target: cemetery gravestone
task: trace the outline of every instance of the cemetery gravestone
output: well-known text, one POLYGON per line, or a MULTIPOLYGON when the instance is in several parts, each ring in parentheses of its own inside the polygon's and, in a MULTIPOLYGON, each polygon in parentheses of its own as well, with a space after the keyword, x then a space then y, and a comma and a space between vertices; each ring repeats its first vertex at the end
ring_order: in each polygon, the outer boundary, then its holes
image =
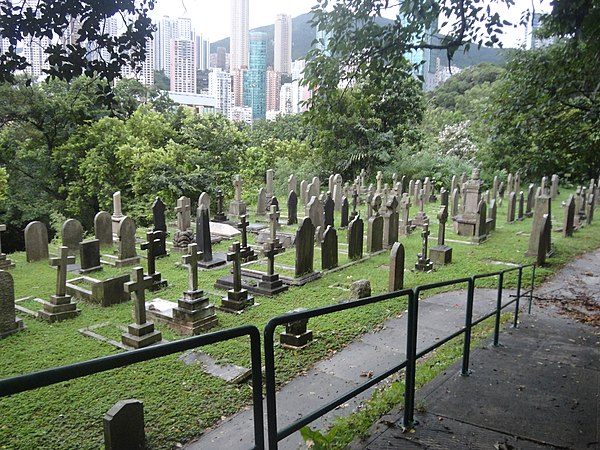
POLYGON ((523 191, 520 191, 518 201, 518 205, 517 212, 518 210, 517 216, 517 220, 520 221, 524 220, 524 195, 523 191))
POLYGON ((231 261, 233 264, 233 288, 228 290, 227 297, 222 298, 221 309, 226 311, 236 313, 244 310, 245 308, 254 304, 254 300, 252 296, 250 296, 247 290, 242 288, 241 269, 240 244, 239 242, 234 242, 230 248, 230 252, 227 255, 227 261, 231 261))
POLYGON ((314 248, 314 244, 315 228, 310 217, 306 217, 302 222, 296 234, 296 255, 295 274, 296 278, 309 274, 313 272, 314 248))
POLYGON ((332 269, 338 266, 338 241, 336 229, 331 226, 328 226, 323 234, 323 239, 321 245, 322 266, 322 270, 327 270, 332 269))
POLYGON ((144 420, 143 403, 138 400, 121 400, 114 405, 103 417, 104 437, 104 444, 105 450, 143 450, 146 448, 145 437, 144 420))
POLYGON ((344 195, 343 190, 343 180, 341 174, 336 174, 334 177, 334 184, 332 193, 333 195, 333 199, 336 211, 341 211, 342 199, 344 195))
POLYGON ((393 194, 386 204, 386 212, 384 216, 384 221, 383 244, 385 248, 390 248, 398 240, 399 226, 399 214, 397 210, 398 205, 398 201, 396 196, 393 194))
POLYGON ((133 268, 132 280, 124 284, 124 289, 126 293, 134 295, 134 322, 128 326, 128 332, 122 334, 121 339, 123 344, 136 349, 146 347, 162 340, 161 333, 154 329, 154 323, 147 320, 146 316, 145 295, 145 290, 150 288, 153 282, 151 277, 145 276, 142 266, 133 268))
POLYGON ((63 224, 61 228, 62 245, 67 247, 70 255, 75 255, 79 250, 79 245, 83 239, 84 230, 82 224, 78 220, 74 219, 67 219, 63 224))
POLYGON ((487 206, 486 201, 482 199, 479 203, 478 209, 478 213, 476 218, 476 222, 475 229, 473 237, 473 242, 480 243, 486 240, 488 236, 487 229, 487 206))
POLYGON ((113 213, 111 217, 112 222, 112 226, 113 236, 117 236, 120 221, 124 216, 122 213, 121 197, 121 193, 122 192, 118 191, 113 194, 113 213))
POLYGON ((302 180, 300 184, 300 200, 305 207, 309 199, 307 201, 308 183, 304 180, 302 180))
POLYGON ((481 183, 479 169, 475 168, 470 179, 465 184, 463 188, 463 212, 454 218, 455 224, 455 229, 458 235, 465 236, 474 236, 479 211, 478 208, 481 197, 481 183))
POLYGON ((418 258, 417 262, 415 265, 415 270, 420 271, 427 272, 433 270, 433 265, 427 255, 428 239, 430 232, 427 225, 425 225, 421 234, 422 240, 422 252, 417 254, 418 258))
POLYGON ((287 203, 288 215, 287 221, 287 225, 292 225, 298 223, 297 211, 298 207, 298 198, 296 193, 293 190, 289 192, 287 203))
POLYGON ((265 193, 266 205, 269 205, 274 195, 274 189, 273 185, 274 179, 274 173, 273 169, 268 169, 266 172, 266 188, 265 193))
MULTIPOLYGON (((299 349, 303 348, 313 340, 313 331, 307 329, 308 319, 302 319, 289 322, 285 324, 285 332, 280 333, 280 342, 283 348, 299 349)), ((289 312, 294 313, 305 311, 307 309, 300 308, 289 312)))
POLYGON ((79 248, 80 254, 80 273, 84 274, 96 271, 102 270, 100 258, 100 242, 97 238, 92 240, 84 241, 80 244, 79 248))
POLYGON ((137 254, 136 249, 136 243, 135 238, 136 228, 135 224, 131 218, 127 216, 124 216, 119 223, 119 227, 117 233, 119 241, 118 246, 118 258, 114 262, 115 267, 119 268, 139 264, 140 258, 137 254))
POLYGON ((226 222, 228 219, 223 210, 224 198, 223 192, 219 189, 216 191, 217 209, 215 216, 213 220, 216 222, 226 222))
MULTIPOLYGON (((203 268, 208 269, 222 265, 226 263, 225 259, 219 256, 213 255, 210 228, 210 222, 209 209, 205 201, 202 201, 197 208, 196 221, 196 242, 199 250, 203 256, 201 261, 199 261, 198 265, 203 268)), ((201 195, 202 200, 206 198, 201 195)))
POLYGON ((507 223, 514 223, 515 221, 516 198, 516 193, 511 191, 508 197, 507 214, 507 223))
POLYGON ((417 226, 423 226, 429 224, 429 219, 426 214, 424 210, 424 191, 425 190, 421 189, 417 198, 417 203, 419 210, 415 216, 412 221, 412 225, 417 226))
POLYGON ((21 319, 17 318, 15 312, 15 304, 14 283, 12 275, 8 272, 0 269, 0 339, 23 329, 24 329, 24 325, 21 319))
POLYGON ((393 292, 403 289, 404 285, 405 250, 403 245, 396 241, 393 245, 390 255, 390 262, 388 291, 393 292))
MULTIPOLYGON (((9 258, 8 259, 6 254, 2 252, 1 239, 0 242, 0 270, 4 270, 15 267, 15 264, 9 258)), ((6 227, 7 228, 5 224, 0 224, 0 237, 2 232, 6 231, 6 227)))
POLYGON ((163 231, 158 230, 156 231, 146 231, 146 242, 142 243, 140 247, 141 250, 147 250, 148 273, 144 275, 152 278, 152 284, 150 288, 151 292, 168 286, 168 282, 162 278, 161 273, 156 270, 156 256, 157 251, 160 247, 160 239, 163 231))
POLYGON ((349 207, 348 200, 346 196, 343 196, 342 199, 341 211, 340 228, 345 228, 348 226, 349 222, 349 207))
POLYGON ((363 257, 364 226, 363 221, 358 214, 354 218, 349 224, 347 242, 348 240, 348 258, 351 260, 357 260, 363 257))
POLYGON ((533 214, 533 209, 535 202, 535 188, 534 184, 530 184, 528 188, 528 192, 526 204, 525 215, 527 217, 531 217, 533 214))
POLYGON ((262 216, 266 215, 267 204, 267 200, 266 191, 264 187, 261 187, 259 190, 257 200, 257 207, 256 214, 262 216))
POLYGON ((445 231, 448 215, 447 206, 442 206, 439 210, 437 217, 439 222, 437 245, 431 248, 430 253, 431 262, 436 266, 440 266, 452 263, 452 248, 446 245, 445 244, 445 231))
POLYGON ((291 174, 288 179, 288 187, 287 191, 289 192, 292 191, 296 192, 297 190, 297 182, 296 178, 294 174, 291 174))
POLYGON ((452 218, 453 218, 458 215, 459 211, 459 190, 460 189, 456 188, 452 190, 451 199, 451 210, 450 214, 452 218))
POLYGON ((400 202, 401 212, 402 218, 400 222, 399 229, 399 235, 404 236, 408 236, 412 229, 412 222, 410 219, 410 214, 411 198, 409 194, 405 192, 402 195, 400 202))
POLYGON ((550 194, 552 199, 554 199, 558 196, 559 192, 559 179, 558 175, 554 174, 551 178, 551 190, 550 194))
POLYGON ((101 247, 112 247, 113 243, 112 222, 111 216, 108 212, 103 211, 96 213, 94 220, 95 238, 98 240, 101 247))
POLYGON ((56 294, 51 296, 50 301, 41 301, 44 308, 38 311, 38 317, 51 323, 68 319, 73 318, 79 315, 81 311, 77 307, 76 303, 72 302, 72 297, 66 293, 67 265, 75 263, 75 257, 68 254, 68 249, 65 245, 58 248, 58 258, 50 258, 50 265, 57 268, 56 289, 56 294))
POLYGON ((173 308, 173 319, 177 328, 182 332, 186 334, 197 335, 217 325, 218 319, 215 313, 215 307, 204 294, 204 291, 198 288, 198 262, 202 257, 202 253, 198 251, 196 242, 188 245, 188 253, 182 257, 182 263, 188 266, 188 288, 178 300, 177 307, 173 308))
POLYGON ((237 229, 241 231, 241 246, 240 251, 243 262, 247 262, 256 260, 258 258, 251 246, 248 245, 247 238, 247 227, 250 225, 246 218, 245 214, 240 217, 240 221, 237 225, 237 229))
POLYGON ((496 230, 497 210, 497 204, 496 199, 492 198, 489 208, 488 227, 488 231, 492 231, 496 230))
POLYGON ((306 207, 305 216, 311 219, 311 223, 316 227, 319 226, 323 226, 324 222, 324 210, 323 205, 317 197, 313 196, 309 201, 306 207))
POLYGON ((254 288, 256 292, 262 295, 272 296, 288 290, 288 286, 285 286, 280 279, 279 274, 275 273, 275 256, 285 250, 285 249, 276 245, 277 241, 271 241, 269 242, 265 242, 263 246, 263 254, 267 259, 267 273, 262 275, 257 288, 254 288))
MULTIPOLYGON (((527 256, 531 256, 538 257, 538 251, 540 247, 540 236, 543 236, 544 228, 546 226, 546 222, 549 222, 551 227, 551 198, 547 195, 542 195, 537 198, 535 208, 532 226, 532 230, 529 241, 528 248, 525 254, 527 256), (547 215, 547 220, 543 217, 547 215)), ((551 237, 548 235, 548 242, 544 244, 547 252, 546 256, 551 256, 552 252, 551 237)))
POLYGON ((330 226, 334 228, 334 218, 335 206, 334 201, 332 198, 331 192, 327 192, 327 196, 324 205, 324 215, 323 226, 326 227, 330 226))
POLYGON ((239 174, 235 175, 233 180, 234 192, 234 199, 230 203, 229 212, 233 219, 238 218, 243 215, 246 215, 247 211, 246 204, 242 199, 242 192, 243 180, 241 176, 239 174))
POLYGON ((564 224, 563 229, 563 236, 568 237, 572 237, 574 229, 575 209, 575 201, 574 196, 572 193, 569 197, 565 206, 564 224))
POLYGON ((370 297, 372 294, 371 284, 369 280, 365 279, 361 279, 356 281, 351 284, 349 296, 350 300, 356 300, 370 297))
POLYGON ((384 222, 383 217, 380 216, 379 211, 382 201, 381 196, 377 193, 373 200, 373 205, 374 215, 368 219, 367 242, 367 253, 374 253, 383 250, 383 230, 384 222))
POLYGON ((39 221, 35 221, 29 223, 26 227, 24 233, 25 238, 26 258, 27 262, 33 262, 41 260, 47 260, 49 256, 48 247, 48 234, 46 225, 39 221))
POLYGON ((177 228, 173 238, 173 250, 183 252, 193 240, 193 232, 191 228, 191 201, 188 197, 182 196, 177 201, 177 206, 175 210, 177 218, 177 228))

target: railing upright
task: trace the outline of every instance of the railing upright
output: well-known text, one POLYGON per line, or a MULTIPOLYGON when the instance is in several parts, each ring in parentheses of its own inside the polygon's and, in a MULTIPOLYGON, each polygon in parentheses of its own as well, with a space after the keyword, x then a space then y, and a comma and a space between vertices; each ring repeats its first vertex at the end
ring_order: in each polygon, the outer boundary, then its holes
POLYGON ((518 272, 517 291, 516 296, 515 309, 513 325, 514 328, 518 327, 518 322, 520 302, 522 283, 523 267, 519 267, 518 272))
POLYGON ((501 316, 502 306, 503 284, 504 278, 504 272, 500 272, 498 280, 498 286, 496 310, 495 322, 494 331, 493 346, 498 347, 499 345, 499 337, 501 316))
POLYGON ((420 291, 419 286, 409 294, 408 299, 407 334, 407 345, 406 354, 407 364, 405 374, 404 413, 403 426, 406 429, 410 429, 414 424, 414 411, 415 395, 416 373, 417 332, 418 320, 418 299, 420 291))
POLYGON ((536 265, 533 265, 532 268, 531 284, 529 294, 528 314, 531 314, 532 302, 534 286, 535 281, 535 277, 536 265))
POLYGON ((469 369, 470 347, 471 339, 473 310, 474 294, 474 286, 475 282, 473 277, 471 277, 468 283, 467 300, 465 316, 465 330, 463 351, 463 355, 461 375, 464 376, 469 376, 469 369))

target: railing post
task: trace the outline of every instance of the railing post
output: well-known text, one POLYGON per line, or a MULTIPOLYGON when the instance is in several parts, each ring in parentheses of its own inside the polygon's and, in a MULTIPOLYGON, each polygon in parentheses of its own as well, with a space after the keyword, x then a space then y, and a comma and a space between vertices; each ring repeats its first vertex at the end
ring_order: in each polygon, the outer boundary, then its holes
POLYGON ((468 376, 470 372, 469 367, 470 345, 471 341, 472 319, 473 310, 474 294, 474 279, 472 276, 469 281, 465 319, 465 329, 463 353, 463 357, 461 375, 464 376, 468 376))
POLYGON ((518 320, 519 314, 520 302, 522 283, 523 267, 521 266, 518 271, 518 279, 517 290, 515 306, 515 312, 514 316, 513 327, 516 328, 518 327, 518 320))
POLYGON ((532 303, 533 293, 535 281, 535 276, 536 266, 535 263, 532 267, 531 286, 530 285, 529 299, 528 310, 528 314, 531 314, 532 303))
POLYGON ((261 361, 260 332, 256 329, 250 334, 251 350, 251 357, 253 400, 253 415, 255 439, 255 447, 259 450, 264 450, 264 431, 263 414, 262 391, 262 372, 261 361))
POLYGON ((418 287, 408 294, 407 340, 407 345, 406 356, 407 362, 405 376, 405 394, 403 427, 406 431, 414 426, 414 406, 416 370, 416 344, 418 320, 418 301, 419 289, 418 287))
POLYGON ((498 348, 499 345, 499 340, 500 324, 501 316, 502 302, 503 286, 504 272, 500 272, 498 282, 498 290, 497 297, 496 312, 494 332, 494 338, 493 345, 498 348))
POLYGON ((276 326, 270 320, 266 326, 264 332, 265 373, 266 398, 267 420, 267 438, 269 450, 275 450, 278 448, 277 429, 276 394, 275 367, 273 339, 274 331, 276 326))

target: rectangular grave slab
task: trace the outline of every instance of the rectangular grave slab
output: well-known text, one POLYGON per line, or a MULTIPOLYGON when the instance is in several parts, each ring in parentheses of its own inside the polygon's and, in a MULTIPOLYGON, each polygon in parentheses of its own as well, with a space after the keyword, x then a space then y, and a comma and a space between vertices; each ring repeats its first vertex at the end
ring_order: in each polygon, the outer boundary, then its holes
POLYGON ((130 275, 126 274, 105 280, 100 280, 85 276, 72 279, 67 281, 66 287, 67 294, 91 303, 97 303, 104 307, 108 307, 116 304, 125 302, 130 300, 130 294, 126 293, 123 288, 123 284, 130 281, 130 275))

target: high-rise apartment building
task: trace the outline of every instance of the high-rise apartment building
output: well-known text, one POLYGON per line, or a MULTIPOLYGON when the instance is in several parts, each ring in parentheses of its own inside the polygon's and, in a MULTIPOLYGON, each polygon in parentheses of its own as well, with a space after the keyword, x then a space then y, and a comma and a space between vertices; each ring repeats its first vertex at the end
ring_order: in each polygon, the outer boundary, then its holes
POLYGON ((244 76, 244 106, 252 108, 254 120, 266 118, 266 76, 267 44, 267 33, 257 32, 250 33, 250 44, 249 67, 244 76))
POLYGON ((249 0, 231 0, 231 23, 230 46, 230 70, 245 68, 249 67, 249 0))
POLYGON ((215 105, 216 111, 221 113, 226 117, 231 118, 233 104, 232 81, 232 75, 217 68, 218 69, 212 69, 209 75, 209 95, 215 98, 216 103, 215 105))
POLYGON ((281 82, 281 74, 269 67, 266 73, 266 111, 279 111, 281 82))
POLYGON ((191 19, 187 18, 171 18, 168 16, 163 16, 157 24, 157 29, 154 35, 154 41, 155 47, 154 51, 155 59, 155 68, 162 71, 168 75, 170 70, 171 48, 171 40, 176 39, 191 40, 195 40, 192 28, 191 19))
POLYGON ((274 70, 280 73, 287 74, 291 74, 292 56, 292 19, 290 15, 284 14, 278 14, 276 18, 274 29, 274 70))
POLYGON ((170 67, 170 91, 176 92, 191 93, 195 94, 197 86, 196 69, 195 41, 187 39, 171 39, 170 67))
POLYGON ((237 69, 231 71, 232 79, 232 91, 233 103, 235 107, 244 107, 244 77, 246 70, 244 69, 237 69))
POLYGON ((195 38, 196 42, 196 65, 198 70, 208 70, 210 66, 210 42, 208 39, 204 39, 202 34, 198 34, 195 38))

